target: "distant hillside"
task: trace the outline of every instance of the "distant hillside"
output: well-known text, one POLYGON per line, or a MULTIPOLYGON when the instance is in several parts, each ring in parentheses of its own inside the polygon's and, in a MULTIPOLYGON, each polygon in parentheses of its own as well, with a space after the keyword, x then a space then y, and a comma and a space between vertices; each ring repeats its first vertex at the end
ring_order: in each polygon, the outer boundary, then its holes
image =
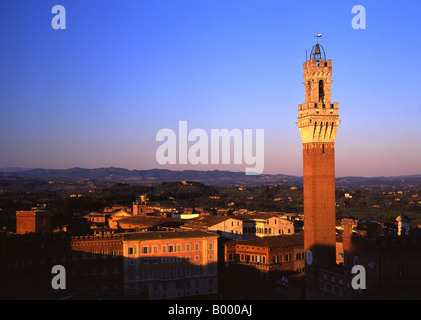
POLYGON ((74 168, 62 170, 52 169, 34 169, 12 172, 2 172, 0 168, 0 178, 11 179, 29 179, 47 181, 75 181, 94 180, 113 183, 122 182, 134 184, 145 184, 187 180, 200 182, 213 185, 220 184, 230 185, 243 184, 249 185, 276 184, 297 185, 302 183, 302 177, 287 175, 269 175, 247 176, 242 172, 218 171, 220 170, 208 171, 198 171, 194 170, 174 171, 163 169, 137 170, 131 170, 111 167, 109 168, 100 168, 94 169, 74 168))
POLYGON ((371 178, 363 177, 340 177, 336 178, 336 186, 348 188, 353 187, 353 188, 360 187, 386 187, 403 187, 408 188, 417 187, 421 186, 421 175, 417 174, 417 175, 396 176, 388 177, 369 177, 371 178))
POLYGON ((8 173, 22 171, 31 170, 32 168, 15 167, 6 167, 4 168, 0 168, 0 172, 3 172, 8 173))
MULTIPOLYGON (((40 188, 44 191, 50 188, 57 189, 61 186, 68 189, 72 186, 78 186, 75 191, 79 189, 84 190, 122 182, 134 185, 139 185, 178 181, 195 181, 210 185, 273 185, 277 184, 289 186, 302 186, 302 177, 289 175, 278 174, 274 175, 266 174, 254 176, 248 176, 241 172, 219 171, 221 170, 207 171, 188 170, 182 171, 175 171, 164 169, 138 170, 132 170, 110 167, 93 169, 75 168, 62 170, 50 169, 36 169, 20 170, 0 169, 0 190, 9 191, 31 191, 31 187, 40 188)), ((337 188, 362 188, 366 187, 377 188, 408 187, 421 188, 421 175, 407 175, 409 176, 385 177, 337 177, 336 182, 337 188)))

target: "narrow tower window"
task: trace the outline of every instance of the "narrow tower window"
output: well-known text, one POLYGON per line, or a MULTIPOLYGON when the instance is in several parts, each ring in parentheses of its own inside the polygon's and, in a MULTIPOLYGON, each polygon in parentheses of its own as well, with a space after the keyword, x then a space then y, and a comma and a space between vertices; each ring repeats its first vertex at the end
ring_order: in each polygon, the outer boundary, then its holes
POLYGON ((320 80, 319 83, 319 102, 323 102, 324 104, 324 95, 325 97, 324 90, 324 85, 323 80, 320 80))
POLYGON ((306 93, 307 95, 306 100, 307 98, 306 102, 310 102, 311 100, 311 81, 308 81, 307 86, 307 91, 306 93))

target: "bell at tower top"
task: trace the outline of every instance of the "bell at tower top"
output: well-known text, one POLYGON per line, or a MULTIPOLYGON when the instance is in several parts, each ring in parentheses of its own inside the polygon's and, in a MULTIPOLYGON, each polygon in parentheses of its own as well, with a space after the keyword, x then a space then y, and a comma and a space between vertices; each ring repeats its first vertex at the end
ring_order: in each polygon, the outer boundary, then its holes
POLYGON ((323 35, 318 33, 315 37, 316 37, 317 41, 316 45, 313 46, 310 55, 310 60, 314 60, 312 59, 318 60, 316 61, 322 60, 326 61, 326 56, 325 51, 322 45, 320 43, 319 45, 318 39, 323 35))
POLYGON ((314 45, 310 54, 310 59, 322 60, 326 61, 326 57, 325 50, 324 50, 323 46, 318 43, 315 46, 314 45))

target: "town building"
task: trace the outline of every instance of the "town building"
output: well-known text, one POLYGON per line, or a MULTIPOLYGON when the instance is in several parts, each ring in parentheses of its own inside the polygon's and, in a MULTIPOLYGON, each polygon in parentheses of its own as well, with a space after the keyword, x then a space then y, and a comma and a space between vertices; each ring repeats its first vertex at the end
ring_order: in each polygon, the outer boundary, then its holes
POLYGON ((260 237, 283 235, 283 234, 290 235, 294 234, 297 228, 295 223, 296 221, 282 214, 262 213, 256 213, 252 214, 218 215, 202 216, 185 223, 182 228, 197 228, 217 233, 224 238, 229 239, 245 240, 260 237))
POLYGON ((338 254, 343 256, 341 263, 320 265, 317 270, 317 285, 307 283, 304 274, 290 276, 278 282, 278 291, 281 297, 291 299, 320 299, 352 300, 371 299, 386 300, 417 299, 421 297, 419 290, 421 286, 421 277, 419 270, 421 263, 421 230, 414 228, 410 229, 408 233, 399 232, 399 228, 393 229, 377 221, 361 221, 350 219, 343 219, 343 233, 337 240, 341 245, 338 254), (352 271, 355 266, 362 266, 364 271, 364 277, 365 289, 353 288, 353 280, 357 273, 352 271))
POLYGON ((105 298, 118 299, 122 297, 123 291, 123 261, 122 257, 123 241, 122 235, 104 236, 97 237, 91 236, 78 236, 74 237, 62 232, 58 233, 34 234, 21 235, 4 233, 0 234, 0 298, 5 299, 58 299, 66 297, 80 299, 92 299, 105 298), (56 291, 52 289, 51 282, 53 277, 52 268, 57 265, 63 266, 65 270, 66 290, 56 291))
POLYGON ((256 235, 258 237, 274 236, 281 235, 285 234, 290 235, 295 233, 294 221, 289 220, 282 216, 270 214, 259 214, 252 217, 252 219, 255 223, 256 235))
MULTIPOLYGON (((127 218, 140 217, 138 220, 141 221, 148 219, 142 219, 147 216, 148 210, 146 196, 142 195, 135 199, 137 200, 132 204, 132 210, 128 210, 123 205, 120 209, 120 210, 111 215, 108 220, 108 226, 113 229, 117 229, 122 228, 122 225, 124 225, 123 229, 128 229, 130 224, 129 220, 130 221, 135 221, 136 219, 127 220, 127 218)), ((132 228, 142 227, 138 223, 132 228)))
POLYGON ((111 216, 111 215, 107 213, 96 212, 92 212, 88 214, 84 216, 83 216, 86 220, 94 224, 99 225, 106 225, 108 221, 108 220, 111 216))
POLYGON ((191 297, 216 297, 218 290, 218 247, 217 243, 218 235, 198 230, 176 230, 162 232, 158 231, 137 233, 126 235, 123 248, 124 264, 124 288, 126 296, 144 296, 150 299, 173 299, 191 297))
POLYGON ((265 272, 272 270, 292 271, 301 272, 304 270, 304 258, 303 235, 299 234, 295 235, 286 235, 263 237, 246 240, 232 240, 225 243, 225 261, 228 263, 234 263, 238 265, 242 265, 253 266, 258 269, 265 272))
POLYGON ((202 216, 196 219, 192 219, 189 223, 185 223, 182 227, 184 229, 198 229, 216 233, 222 237, 226 239, 237 239, 241 240, 253 238, 255 237, 255 222, 248 217, 244 216, 229 216, 214 215, 210 216, 202 216))
POLYGON ((0 298, 5 299, 133 299, 161 299, 216 296, 218 289, 218 235, 198 230, 180 230, 174 231, 158 231, 95 236, 71 236, 62 232, 41 234, 35 233, 22 235, 0 232, 0 298), (54 290, 51 285, 53 275, 52 268, 58 265, 63 266, 65 270, 66 290, 54 290))
POLYGON ((132 209, 133 216, 143 216, 147 214, 147 210, 146 197, 145 195, 141 195, 141 196, 137 198, 135 202, 133 204, 133 211, 132 209))
POLYGON ((20 234, 35 233, 49 233, 51 228, 51 213, 45 210, 32 210, 28 211, 18 211, 16 214, 16 233, 20 234))
POLYGON ((165 228, 174 228, 178 227, 184 223, 180 219, 163 217, 161 216, 153 216, 139 215, 135 216, 129 217, 115 221, 115 229, 122 231, 146 231, 157 230, 165 228))
POLYGON ((304 271, 304 238, 302 234, 295 234, 293 235, 285 235, 262 237, 246 240, 231 240, 224 243, 224 250, 226 267, 221 275, 224 286, 223 292, 230 298, 267 299, 273 299, 278 298, 276 293, 278 280, 282 278, 282 276, 301 273, 304 271))

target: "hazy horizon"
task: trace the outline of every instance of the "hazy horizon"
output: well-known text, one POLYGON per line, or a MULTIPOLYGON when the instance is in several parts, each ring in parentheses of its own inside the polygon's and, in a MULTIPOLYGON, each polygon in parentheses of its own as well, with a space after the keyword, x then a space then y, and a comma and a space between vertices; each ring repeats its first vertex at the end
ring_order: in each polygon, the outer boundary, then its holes
MULTIPOLYGON (((32 168, 12 167, 0 167, 0 172, 5 173, 10 173, 23 171, 30 170, 55 170, 62 171, 76 169, 88 170, 109 169, 119 169, 133 171, 139 171, 162 170, 168 170, 176 172, 190 171, 209 172, 215 171, 236 173, 240 173, 244 174, 244 171, 237 171, 217 169, 200 170, 194 169, 178 169, 180 170, 172 169, 165 169, 156 167, 148 169, 130 169, 122 167, 115 167, 112 166, 108 167, 94 167, 90 168, 80 167, 58 168, 48 168, 36 167, 32 168), (11 171, 2 171, 10 168, 11 171)), ((415 173, 411 174, 399 175, 383 176, 362 176, 358 175, 340 176, 336 175, 336 179, 352 177, 353 178, 387 178, 417 176, 421 176, 421 173, 415 173)), ((264 173, 261 175, 281 175, 298 177, 302 177, 302 175, 297 175, 286 173, 264 173)))

